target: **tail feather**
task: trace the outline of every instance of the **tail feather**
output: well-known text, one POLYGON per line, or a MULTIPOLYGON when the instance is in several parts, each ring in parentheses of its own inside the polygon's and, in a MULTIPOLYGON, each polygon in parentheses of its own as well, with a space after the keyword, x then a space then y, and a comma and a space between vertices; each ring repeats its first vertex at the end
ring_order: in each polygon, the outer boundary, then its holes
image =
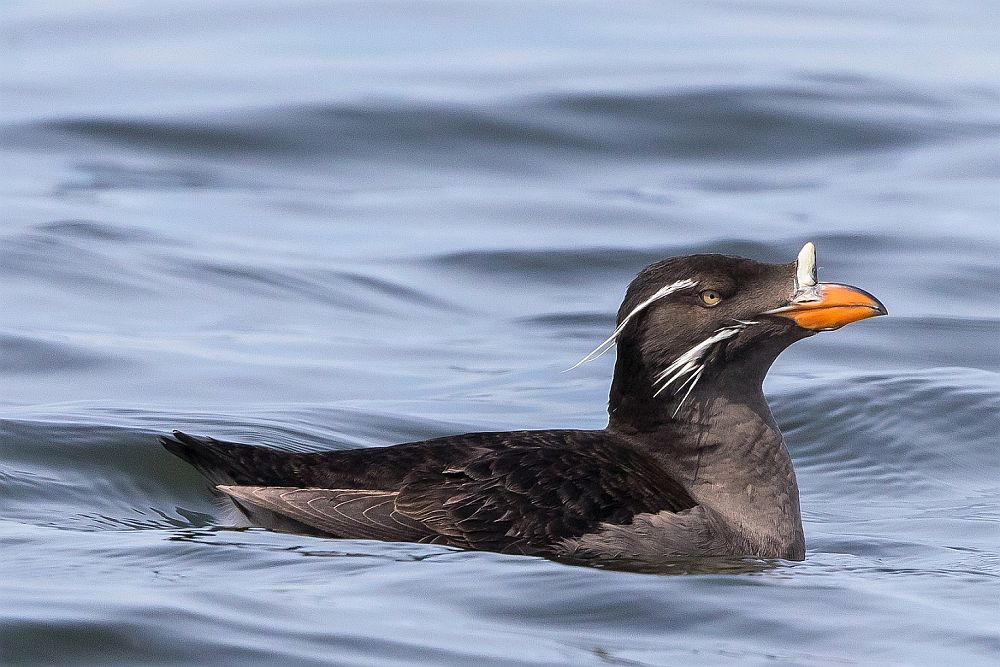
MULTIPOLYGON (((264 447, 221 441, 208 437, 196 437, 174 430, 171 436, 162 436, 158 439, 167 450, 188 462, 200 472, 216 487, 229 485, 248 486, 259 484, 292 484, 297 466, 295 460, 300 455, 264 447)), ((271 512, 242 501, 228 493, 219 496, 226 499, 223 508, 230 522, 240 526, 255 525, 297 534, 318 535, 323 534, 311 527, 275 512, 271 512)))
POLYGON ((160 436, 160 442, 167 450, 188 462, 201 472, 214 485, 229 485, 280 484, 289 477, 289 453, 264 447, 221 441, 208 437, 196 437, 174 430, 171 436, 160 436))

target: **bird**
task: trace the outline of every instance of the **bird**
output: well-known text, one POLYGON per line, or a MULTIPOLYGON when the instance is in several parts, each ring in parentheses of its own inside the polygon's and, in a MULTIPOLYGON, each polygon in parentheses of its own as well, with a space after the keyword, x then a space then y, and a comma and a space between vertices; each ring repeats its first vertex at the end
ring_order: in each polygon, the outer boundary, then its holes
POLYGON ((627 287, 613 333, 580 363, 617 349, 605 428, 468 433, 388 446, 305 453, 194 436, 178 431, 160 438, 164 447, 202 472, 219 494, 234 504, 252 525, 287 532, 328 537, 446 545, 462 549, 537 556, 582 563, 647 562, 680 557, 730 557, 800 561, 806 556, 796 477, 786 445, 762 391, 763 378, 778 355, 793 342, 888 312, 869 292, 848 285, 817 282, 815 244, 808 242, 791 263, 772 264, 718 253, 671 257, 644 267, 627 287))

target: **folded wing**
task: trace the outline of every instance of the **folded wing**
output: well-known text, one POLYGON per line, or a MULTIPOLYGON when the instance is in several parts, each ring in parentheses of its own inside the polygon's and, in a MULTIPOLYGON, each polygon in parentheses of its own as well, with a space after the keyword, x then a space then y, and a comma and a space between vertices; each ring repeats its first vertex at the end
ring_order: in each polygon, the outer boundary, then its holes
POLYGON ((662 511, 677 512, 696 505, 680 484, 644 455, 626 446, 618 446, 599 440, 552 447, 543 441, 533 444, 522 435, 520 444, 478 449, 474 455, 450 465, 418 466, 405 476, 398 490, 335 489, 229 485, 217 487, 242 505, 268 510, 330 535, 339 537, 448 544, 456 547, 512 553, 550 555, 562 541, 586 534, 603 524, 629 524, 637 514, 662 511))

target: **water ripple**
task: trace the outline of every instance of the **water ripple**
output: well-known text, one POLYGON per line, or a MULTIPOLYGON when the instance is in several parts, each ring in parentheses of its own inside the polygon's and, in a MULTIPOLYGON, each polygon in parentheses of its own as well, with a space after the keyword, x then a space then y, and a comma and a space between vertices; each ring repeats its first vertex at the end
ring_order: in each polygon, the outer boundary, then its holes
POLYGON ((944 115, 942 100, 892 84, 860 81, 833 86, 803 80, 796 85, 667 90, 638 93, 552 95, 501 100, 486 106, 455 102, 442 106, 397 99, 375 99, 354 103, 317 104, 253 110, 245 109, 203 118, 72 118, 42 121, 5 132, 14 140, 59 143, 61 137, 84 137, 103 142, 171 153, 313 159, 320 155, 343 159, 375 153, 387 161, 445 159, 461 151, 466 161, 501 164, 516 160, 524 165, 525 152, 539 150, 640 159, 773 161, 783 159, 805 159, 907 147, 956 137, 996 131, 995 125, 944 115))

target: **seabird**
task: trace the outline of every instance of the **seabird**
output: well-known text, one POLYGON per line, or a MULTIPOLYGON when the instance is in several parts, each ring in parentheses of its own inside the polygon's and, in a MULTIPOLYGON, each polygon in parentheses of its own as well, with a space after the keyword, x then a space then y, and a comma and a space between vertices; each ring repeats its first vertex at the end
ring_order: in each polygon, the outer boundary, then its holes
POLYGON ((577 561, 654 560, 680 556, 727 556, 803 560, 805 552, 797 483, 789 454, 761 389, 765 374, 779 353, 795 341, 888 311, 869 293, 846 285, 817 282, 815 246, 807 242, 793 263, 771 265, 740 257, 706 254, 670 258, 645 267, 628 287, 613 334, 583 361, 618 348, 608 407, 609 423, 603 430, 537 430, 471 433, 383 447, 303 453, 192 436, 176 431, 160 440, 168 450, 192 464, 255 525, 291 532, 345 538, 440 544, 468 549, 534 555, 577 561))

